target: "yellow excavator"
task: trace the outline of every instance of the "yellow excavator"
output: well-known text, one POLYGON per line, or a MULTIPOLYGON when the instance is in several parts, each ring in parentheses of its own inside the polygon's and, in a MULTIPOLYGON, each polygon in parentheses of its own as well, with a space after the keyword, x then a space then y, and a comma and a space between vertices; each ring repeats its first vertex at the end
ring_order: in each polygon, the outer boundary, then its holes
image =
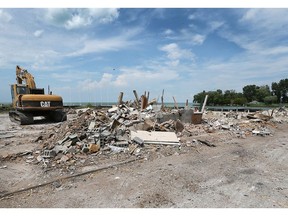
POLYGON ((11 121, 19 123, 21 125, 26 125, 34 123, 34 117, 38 116, 42 116, 51 121, 56 122, 67 121, 67 116, 64 110, 62 97, 57 95, 52 95, 52 93, 46 94, 44 92, 44 88, 37 88, 35 83, 34 78, 27 70, 23 69, 17 65, 16 68, 16 77, 17 83, 11 85, 12 104, 13 110, 9 111, 9 116, 11 121))

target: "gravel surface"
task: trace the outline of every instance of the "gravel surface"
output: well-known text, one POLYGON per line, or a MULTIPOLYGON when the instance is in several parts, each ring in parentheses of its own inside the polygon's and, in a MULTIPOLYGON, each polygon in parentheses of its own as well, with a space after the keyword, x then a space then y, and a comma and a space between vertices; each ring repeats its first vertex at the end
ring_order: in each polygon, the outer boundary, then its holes
POLYGON ((137 157, 134 155, 129 157, 125 154, 111 154, 85 157, 81 166, 72 164, 46 168, 39 163, 31 163, 29 157, 25 152, 33 151, 39 147, 39 143, 34 141, 48 129, 57 126, 57 124, 40 124, 25 126, 19 126, 14 123, 10 122, 7 114, 0 114, 0 155, 2 159, 0 163, 0 196, 24 188, 34 187, 31 189, 19 192, 0 198, 0 208, 7 208, 144 208, 288 208, 288 202, 288 144, 287 123, 277 124, 272 125, 273 133, 267 136, 260 136, 256 135, 239 138, 232 136, 229 131, 201 134, 201 139, 210 138, 217 147, 211 147, 201 144, 192 144, 192 140, 198 136, 189 137, 188 143, 180 147, 154 146, 144 146, 137 157), (50 183, 45 186, 33 187, 46 182, 50 183), (6 157, 12 154, 16 157, 6 157))

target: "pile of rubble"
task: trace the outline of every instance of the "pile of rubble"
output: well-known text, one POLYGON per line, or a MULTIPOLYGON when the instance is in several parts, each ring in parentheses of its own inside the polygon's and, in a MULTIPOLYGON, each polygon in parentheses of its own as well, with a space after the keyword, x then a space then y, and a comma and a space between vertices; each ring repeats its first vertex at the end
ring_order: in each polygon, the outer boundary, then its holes
POLYGON ((204 111, 205 103, 200 112, 187 106, 184 108, 166 108, 162 105, 155 105, 155 98, 150 103, 145 93, 139 101, 136 91, 134 94, 137 99, 132 103, 123 103, 122 98, 123 94, 119 96, 118 105, 108 109, 71 109, 68 113, 69 117, 67 121, 55 124, 50 128, 44 131, 35 141, 38 147, 32 152, 27 152, 26 162, 31 163, 39 163, 45 166, 71 165, 84 164, 87 159, 92 157, 97 159, 113 157, 138 157, 148 155, 153 151, 158 152, 163 150, 164 155, 178 154, 184 151, 185 147, 194 146, 200 144, 204 144, 210 147, 216 147, 212 140, 207 139, 212 135, 216 135, 216 139, 220 139, 218 134, 225 134, 223 140, 227 140, 227 136, 235 138, 245 138, 248 136, 258 135, 263 137, 273 135, 273 129, 276 123, 280 123, 287 122, 287 109, 283 108, 252 113, 246 112, 220 112, 204 111))
POLYGON ((170 120, 160 123, 156 121, 161 117, 159 116, 160 110, 156 111, 150 106, 146 109, 141 111, 125 105, 120 105, 106 110, 80 109, 75 111, 74 118, 66 122, 57 124, 57 126, 52 128, 34 141, 40 143, 38 151, 42 151, 41 155, 37 157, 37 161, 57 160, 65 162, 73 158, 73 155, 84 155, 91 154, 95 156, 101 151, 103 152, 108 151, 116 153, 123 152, 129 152, 130 155, 137 153, 135 149, 149 143, 153 144, 180 145, 179 140, 174 132, 180 132, 184 130, 184 125, 178 120, 170 120), (147 132, 149 137, 156 135, 154 140, 143 139, 143 131, 147 132))
POLYGON ((41 144, 38 150, 42 152, 37 158, 37 160, 46 162, 53 161, 60 163, 75 159, 75 157, 89 155, 97 156, 104 152, 115 153, 123 152, 130 156, 139 156, 140 149, 149 144, 164 146, 172 146, 178 148, 186 144, 183 140, 195 140, 195 137, 202 135, 216 133, 220 131, 227 131, 235 137, 244 138, 248 136, 255 135, 265 136, 272 135, 273 122, 281 123, 287 120, 287 113, 286 109, 279 110, 272 112, 272 110, 262 112, 248 113, 229 112, 227 113, 210 111, 203 113, 203 118, 201 124, 192 124, 191 119, 194 113, 192 109, 173 109, 162 111, 159 106, 149 106, 142 111, 133 107, 128 107, 125 103, 105 110, 88 109, 90 108, 75 110, 74 118, 64 123, 59 124, 35 140, 41 144))

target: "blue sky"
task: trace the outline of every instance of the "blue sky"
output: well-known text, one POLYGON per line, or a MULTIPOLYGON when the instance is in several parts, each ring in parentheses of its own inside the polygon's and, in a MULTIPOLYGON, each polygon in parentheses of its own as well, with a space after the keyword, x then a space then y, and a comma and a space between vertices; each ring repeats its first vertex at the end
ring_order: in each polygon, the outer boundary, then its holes
POLYGON ((124 91, 124 101, 134 99, 133 88, 141 95, 146 91, 150 91, 150 98, 159 98, 165 88, 164 100, 168 102, 173 100, 172 95, 180 102, 184 102, 187 98, 191 103, 193 95, 205 90, 228 90, 233 89, 241 93, 243 87, 250 84, 265 85, 288 77, 288 9, 254 8, 143 8, 109 8, 104 9, 100 8, 58 8, 0 8, 0 72, 2 76, 0 88, 0 102, 11 102, 9 85, 15 82, 15 66, 19 65, 26 69, 34 75, 37 86, 47 89, 49 85, 54 94, 62 95, 64 102, 95 102, 116 101, 120 91, 124 91))

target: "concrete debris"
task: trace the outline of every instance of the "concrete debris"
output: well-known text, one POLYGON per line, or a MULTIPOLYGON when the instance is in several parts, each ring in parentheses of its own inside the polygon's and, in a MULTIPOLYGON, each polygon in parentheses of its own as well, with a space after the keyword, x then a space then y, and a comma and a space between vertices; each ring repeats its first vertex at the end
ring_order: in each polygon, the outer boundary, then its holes
POLYGON ((141 146, 145 145, 144 144, 144 140, 143 140, 140 138, 136 136, 134 136, 132 140, 133 141, 141 146))
POLYGON ((44 150, 42 157, 45 158, 51 158, 56 156, 58 154, 53 150, 44 150))
MULTIPOLYGON (((99 157, 103 154, 118 154, 122 153, 136 156, 142 154, 147 145, 180 146, 185 144, 189 145, 202 144, 212 147, 217 146, 211 141, 195 138, 204 134, 210 134, 227 131, 231 135, 235 137, 244 138, 250 135, 270 136, 273 132, 264 126, 269 122, 273 122, 274 118, 279 123, 281 116, 287 116, 286 109, 278 111, 249 113, 227 112, 214 112, 208 111, 198 112, 193 109, 164 109, 157 105, 141 105, 141 99, 146 103, 141 96, 138 103, 130 104, 122 102, 112 108, 99 110, 95 109, 86 109, 76 110, 77 117, 69 121, 65 122, 59 127, 53 129, 36 141, 43 142, 43 147, 42 154, 35 157, 35 161, 42 162, 46 164, 49 159, 51 163, 56 160, 59 163, 69 163, 76 160, 84 161, 87 159, 81 159, 82 155, 86 157, 90 154, 99 157), (195 137, 191 143, 182 141, 190 137, 195 137)), ((136 91, 135 98, 138 97, 136 91)))
POLYGON ((176 132, 182 132, 184 130, 184 126, 178 118, 174 123, 175 124, 175 128, 176 132))
MULTIPOLYGON (((266 110, 253 113, 230 111, 231 112, 206 111, 203 106, 200 112, 195 108, 189 108, 187 104, 184 109, 177 105, 177 109, 167 108, 163 104, 158 106, 156 99, 149 102, 149 94, 144 94, 139 98, 137 92, 133 91, 135 97, 134 101, 124 102, 122 92, 119 98, 118 105, 108 109, 96 109, 88 108, 69 111, 70 115, 75 116, 67 121, 52 127, 48 130, 43 132, 35 141, 41 146, 33 152, 25 153, 27 155, 32 155, 35 157, 27 159, 44 165, 56 166, 62 164, 85 163, 89 155, 98 157, 119 154, 123 154, 127 157, 138 156, 148 151, 153 151, 158 152, 160 148, 175 148, 203 144, 214 148, 219 140, 204 140, 198 137, 205 135, 212 136, 217 133, 225 134, 223 140, 233 137, 238 138, 245 138, 248 136, 258 135, 263 137, 273 135, 273 122, 288 122, 287 116, 288 112, 286 108, 266 110), (155 145, 159 147, 152 147, 155 145)), ((5 160, 12 157, 9 155, 4 158, 5 160)), ((163 100, 164 90, 163 91, 161 101, 163 100)), ((4 136, 7 134, 0 134, 4 136)))
POLYGON ((112 145, 107 146, 109 147, 112 152, 116 153, 125 152, 129 150, 129 148, 120 147, 112 145))
POLYGON ((252 133, 253 135, 257 135, 266 136, 271 134, 271 132, 265 128, 266 129, 260 130, 253 130, 252 133))
POLYGON ((266 115, 265 115, 261 113, 256 113, 252 114, 248 114, 247 117, 247 118, 252 119, 258 119, 264 121, 268 121, 274 117, 266 115))

